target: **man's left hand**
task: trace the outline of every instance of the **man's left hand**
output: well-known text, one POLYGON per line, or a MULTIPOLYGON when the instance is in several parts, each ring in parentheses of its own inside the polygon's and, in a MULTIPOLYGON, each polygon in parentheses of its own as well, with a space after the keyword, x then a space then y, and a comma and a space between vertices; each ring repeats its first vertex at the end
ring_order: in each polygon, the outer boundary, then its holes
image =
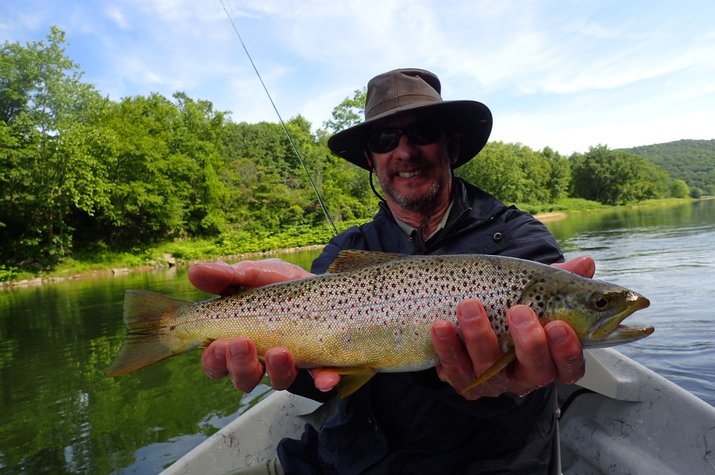
MULTIPOLYGON (((486 396, 494 397, 506 393, 525 395, 556 380, 565 383, 573 383, 584 376, 585 367, 580 340, 571 327, 563 321, 552 321, 542 326, 532 309, 518 304, 507 311, 507 318, 516 353, 516 361, 491 379, 463 394, 466 399, 476 399, 486 396)), ((437 371, 440 378, 451 385, 461 394, 477 377, 491 366, 502 354, 497 337, 480 302, 473 300, 465 300, 458 305, 457 314, 463 340, 458 337, 456 329, 450 322, 436 321, 432 328, 432 340, 439 359, 437 371)), ((580 257, 555 266, 589 278, 595 274, 595 262, 589 257, 580 257)))

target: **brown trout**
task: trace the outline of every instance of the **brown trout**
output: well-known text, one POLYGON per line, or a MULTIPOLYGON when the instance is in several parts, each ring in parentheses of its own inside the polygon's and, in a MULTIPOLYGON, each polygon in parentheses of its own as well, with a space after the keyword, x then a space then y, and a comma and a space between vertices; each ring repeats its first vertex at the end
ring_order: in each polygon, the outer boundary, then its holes
POLYGON ((634 341, 650 335, 653 327, 629 327, 620 324, 630 314, 649 305, 649 301, 638 293, 606 282, 585 278, 551 266, 515 258, 485 255, 447 255, 411 256, 361 251, 342 251, 326 274, 241 291, 234 295, 197 302, 178 300, 154 292, 127 290, 124 303, 124 319, 129 331, 122 347, 107 372, 111 376, 126 374, 222 338, 246 337, 253 340, 260 356, 269 348, 282 347, 290 351, 301 368, 325 367, 334 368, 343 375, 338 393, 343 397, 353 392, 378 372, 419 371, 436 365, 437 359, 431 340, 431 326, 439 318, 456 324, 456 307, 463 299, 477 299, 484 305, 505 355, 474 382, 470 388, 482 383, 499 372, 515 358, 506 320, 506 309, 517 304, 529 305, 537 314, 542 324, 556 319, 566 321, 580 337, 583 347, 603 347, 634 341))

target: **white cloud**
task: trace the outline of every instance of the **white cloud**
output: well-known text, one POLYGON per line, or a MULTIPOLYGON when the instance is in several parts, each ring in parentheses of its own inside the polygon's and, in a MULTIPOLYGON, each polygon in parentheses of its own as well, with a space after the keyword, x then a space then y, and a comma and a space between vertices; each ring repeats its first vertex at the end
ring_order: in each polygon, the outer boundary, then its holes
MULTIPOLYGON (((582 151, 594 143, 616 144, 638 139, 650 144, 669 134, 685 137, 715 122, 714 111, 715 34, 708 20, 714 6, 686 0, 675 7, 639 0, 622 4, 502 1, 432 0, 305 0, 297 3, 274 0, 223 0, 285 120, 300 113, 318 127, 329 118, 332 108, 377 73, 397 67, 416 66, 431 69, 440 75, 445 99, 482 99, 495 113, 495 137, 539 147, 549 145, 561 151, 582 151), (663 109, 669 110, 669 119, 661 118, 663 109)), ((232 110, 235 121, 277 120, 219 1, 169 0, 118 0, 109 4, 96 1, 66 0, 61 8, 46 0, 11 0, 0 5, 0 17, 28 26, 24 31, 0 24, 2 39, 41 40, 53 23, 66 30, 74 60, 82 66, 86 79, 114 98, 156 91, 168 97, 177 90, 183 90, 192 98, 211 100, 218 110, 232 110)))
POLYGON ((129 30, 129 24, 123 12, 117 5, 112 5, 107 7, 106 12, 107 17, 113 21, 116 26, 122 30, 129 30))

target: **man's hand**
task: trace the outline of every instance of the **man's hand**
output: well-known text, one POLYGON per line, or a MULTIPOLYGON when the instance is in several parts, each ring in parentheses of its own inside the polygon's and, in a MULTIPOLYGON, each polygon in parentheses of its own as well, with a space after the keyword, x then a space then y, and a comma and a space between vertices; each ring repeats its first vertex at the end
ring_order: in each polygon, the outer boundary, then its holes
MULTIPOLYGON (((507 311, 509 327, 516 352, 516 361, 490 380, 463 395, 468 399, 475 399, 485 396, 496 396, 506 393, 524 395, 555 380, 570 384, 583 377, 585 366, 579 338, 568 324, 561 321, 552 321, 542 327, 536 315, 529 307, 517 305, 507 311)), ((440 360, 437 369, 440 379, 450 384, 460 393, 501 356, 502 352, 483 306, 477 300, 465 300, 458 306, 457 315, 464 343, 459 338, 453 325, 445 321, 436 321, 432 329, 433 344, 440 360)), ((581 257, 554 266, 591 278, 595 272, 595 262, 589 257, 581 257)))
MULTIPOLYGON (((226 339, 213 341, 202 353, 202 366, 205 373, 211 378, 218 379, 228 375, 236 388, 244 392, 250 392, 258 385, 265 371, 273 388, 281 390, 289 388, 298 374, 292 354, 283 348, 273 348, 265 351, 265 370, 258 357, 255 345, 249 338, 239 338, 231 340, 226 339)), ((199 264, 192 266, 188 273, 189 279, 194 286, 206 292, 222 295, 229 295, 244 287, 256 287, 278 282, 307 277, 312 274, 297 266, 278 259, 267 259, 259 261, 244 261, 231 265, 223 263, 199 264)), ((330 390, 338 384, 340 376, 332 370, 317 369, 311 371, 317 388, 324 391, 330 390)))

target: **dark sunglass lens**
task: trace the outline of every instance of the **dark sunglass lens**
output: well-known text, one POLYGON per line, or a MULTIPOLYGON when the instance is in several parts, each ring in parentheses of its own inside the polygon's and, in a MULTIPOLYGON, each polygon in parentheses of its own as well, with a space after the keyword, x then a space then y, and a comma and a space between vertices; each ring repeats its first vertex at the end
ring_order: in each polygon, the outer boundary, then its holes
POLYGON ((386 153, 395 149, 399 143, 401 137, 404 133, 410 142, 415 145, 427 145, 437 142, 445 131, 444 126, 432 121, 423 121, 415 123, 404 129, 392 129, 380 131, 373 134, 367 141, 368 148, 374 153, 386 153))
POLYGON ((369 138, 367 144, 370 150, 374 153, 385 153, 394 149, 399 142, 401 134, 401 130, 388 130, 384 131, 381 131, 374 134, 369 138))
POLYGON ((425 145, 437 142, 440 138, 444 130, 444 128, 438 124, 428 121, 422 121, 412 125, 406 132, 410 142, 416 145, 425 145))

